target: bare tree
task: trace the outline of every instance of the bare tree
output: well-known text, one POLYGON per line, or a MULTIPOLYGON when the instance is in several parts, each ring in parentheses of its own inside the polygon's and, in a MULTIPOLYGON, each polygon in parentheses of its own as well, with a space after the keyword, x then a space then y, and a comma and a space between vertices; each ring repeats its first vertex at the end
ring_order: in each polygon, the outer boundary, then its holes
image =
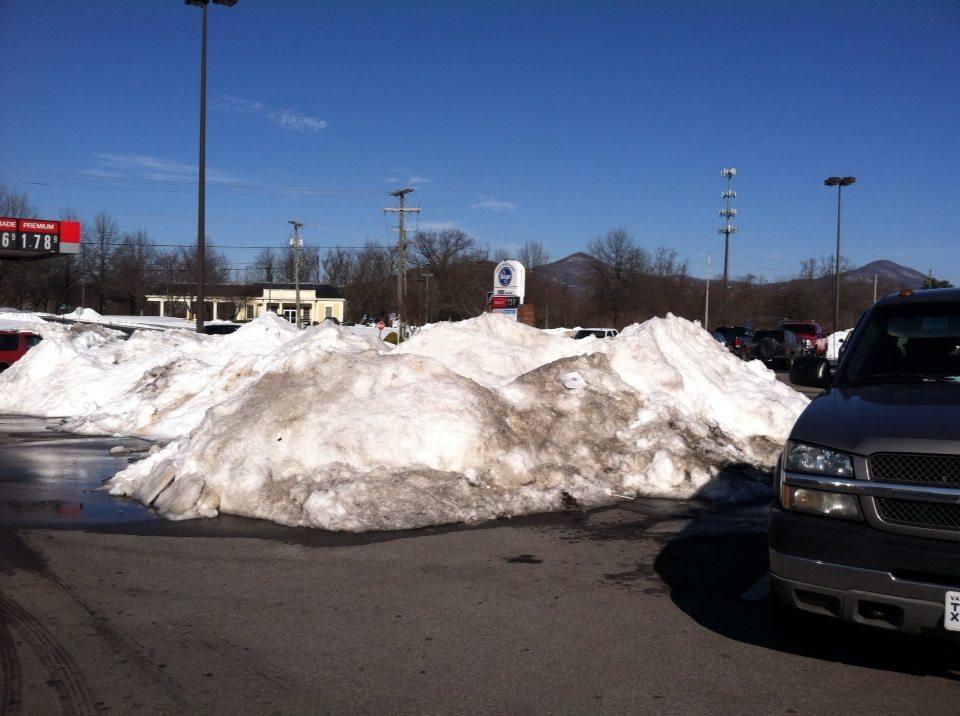
POLYGON ((278 259, 275 251, 269 247, 261 250, 253 260, 253 264, 247 274, 253 282, 273 283, 277 280, 278 270, 278 259))
POLYGON ((435 272, 442 272, 444 268, 455 262, 484 260, 488 259, 489 251, 479 246, 474 239, 460 229, 455 228, 438 231, 419 231, 414 234, 411 244, 413 251, 413 264, 427 267, 435 272))
POLYGON ((37 211, 33 204, 30 203, 28 196, 24 193, 17 193, 9 189, 4 185, 0 183, 0 216, 20 218, 36 218, 37 211))
MULTIPOLYGON (((318 280, 320 265, 319 253, 317 248, 308 246, 300 247, 300 260, 299 279, 301 283, 316 283, 318 280)), ((287 282, 294 282, 294 272, 295 252, 292 246, 283 247, 280 257, 280 273, 287 282)))
POLYGON ((108 213, 101 211, 94 218, 91 243, 89 253, 89 261, 93 266, 96 273, 95 285, 98 298, 98 311, 103 315, 108 279, 108 272, 119 235, 119 230, 116 223, 108 213))
POLYGON ((813 280, 817 274, 817 260, 813 256, 808 259, 801 261, 801 269, 798 277, 802 280, 813 280))
POLYGON ((534 269, 549 263, 550 258, 544 247, 538 241, 528 241, 523 244, 520 251, 520 262, 528 269, 534 269))
MULTIPOLYGON (((817 273, 821 277, 834 275, 836 269, 835 262, 835 253, 829 256, 820 258, 817 273)), ((853 270, 855 267, 852 261, 847 257, 841 255, 840 260, 840 272, 842 273, 853 270)))
POLYGON ((339 247, 328 250, 322 261, 322 275, 324 282, 338 288, 342 288, 349 283, 354 273, 356 263, 353 256, 348 250, 339 247))
POLYGON ((688 264, 686 260, 679 262, 677 251, 661 245, 656 251, 651 266, 651 272, 658 277, 685 276, 688 271, 688 264))
POLYGON ((124 234, 119 245, 113 253, 111 265, 115 278, 112 285, 118 299, 126 305, 129 312, 134 315, 142 311, 149 285, 153 279, 151 275, 156 267, 155 262, 157 254, 156 248, 143 229, 133 232, 124 234))
POLYGON ((618 327, 627 297, 639 284, 641 274, 650 272, 651 265, 648 253, 636 244, 624 227, 609 231, 605 236, 592 240, 588 246, 588 252, 595 260, 595 277, 601 306, 606 316, 612 319, 614 325, 618 327))

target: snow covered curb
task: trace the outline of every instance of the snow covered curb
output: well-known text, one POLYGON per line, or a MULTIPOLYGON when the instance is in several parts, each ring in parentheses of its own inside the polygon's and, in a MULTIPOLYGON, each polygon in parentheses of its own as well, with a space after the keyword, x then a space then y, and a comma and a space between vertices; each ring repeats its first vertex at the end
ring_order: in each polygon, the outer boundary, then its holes
POLYGON ((268 519, 285 524, 354 531, 409 528, 449 522, 469 522, 558 509, 571 500, 590 508, 637 494, 684 498, 700 494, 721 502, 756 496, 762 488, 748 477, 731 479, 720 472, 734 465, 749 474, 771 468, 796 416, 808 402, 758 362, 744 363, 725 350, 695 323, 669 316, 626 328, 618 338, 573 340, 486 315, 463 323, 434 325, 395 350, 331 324, 297 332, 276 317, 257 320, 228 336, 199 336, 182 332, 135 334, 128 342, 78 336, 43 343, 0 378, 0 412, 31 406, 49 415, 67 415, 69 429, 173 439, 167 446, 121 472, 110 483, 111 493, 138 498, 172 519, 213 516, 221 512, 268 519), (64 376, 50 392, 38 377, 64 376))

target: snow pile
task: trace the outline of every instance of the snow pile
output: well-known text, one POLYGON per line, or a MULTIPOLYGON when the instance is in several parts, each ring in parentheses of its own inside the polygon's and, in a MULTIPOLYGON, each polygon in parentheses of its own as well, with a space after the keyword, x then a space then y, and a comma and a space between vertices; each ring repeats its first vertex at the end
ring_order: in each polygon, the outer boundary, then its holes
POLYGON ((70 319, 79 321, 102 322, 104 317, 96 311, 94 309, 82 307, 77 307, 74 311, 60 315, 61 318, 70 319))
POLYGON ((439 323, 425 326, 414 336, 396 348, 398 353, 433 357, 451 370, 486 387, 502 385, 543 364, 590 350, 590 344, 555 335, 488 313, 473 319, 456 323, 439 323))
POLYGON ((0 377, 0 412, 28 412, 50 417, 66 416, 65 429, 80 433, 133 435, 167 440, 184 435, 198 425, 208 409, 272 368, 275 357, 288 343, 320 351, 352 345, 354 350, 368 350, 368 343, 319 326, 302 332, 274 314, 268 314, 225 336, 210 336, 184 331, 137 331, 126 341, 121 334, 103 329, 80 330, 79 325, 41 342, 0 377))
POLYGON ((327 323, 301 331, 270 313, 223 337, 181 331, 137 332, 127 341, 99 326, 62 326, 0 377, 0 411, 65 416, 67 430, 164 438, 173 441, 117 475, 110 483, 111 493, 138 498, 172 519, 213 516, 221 512, 336 530, 396 529, 554 510, 573 503, 591 508, 638 494, 681 498, 703 495, 718 502, 754 496, 767 488, 727 469, 771 468, 793 422, 807 402, 758 362, 741 362, 695 323, 671 316, 628 327, 618 338, 574 340, 487 315, 457 324, 434 324, 394 350, 369 334, 327 323))
MULTIPOLYGON (((70 321, 111 325, 126 328, 161 328, 170 329, 177 328, 189 330, 194 330, 195 323, 182 318, 170 316, 103 315, 91 308, 78 307, 72 312, 60 315, 59 317, 70 321)), ((206 321, 207 325, 226 324, 231 324, 231 321, 206 321)))
POLYGON ((436 326, 395 351, 351 350, 342 345, 322 356, 287 346, 274 356, 275 368, 210 409, 195 431, 118 474, 111 483, 111 493, 136 497, 173 519, 213 516, 221 512, 268 519, 285 524, 354 531, 407 528, 455 521, 476 522, 501 516, 555 510, 572 501, 586 507, 608 504, 636 494, 683 498, 701 494, 718 502, 754 496, 766 489, 758 483, 724 476, 719 471, 731 465, 771 468, 794 420, 807 402, 758 362, 744 363, 725 350, 696 324, 671 316, 626 329, 620 338, 593 342, 591 354, 575 355, 585 340, 558 346, 533 329, 486 316, 457 324, 436 326), (508 378, 505 361, 514 372, 531 363, 537 366, 500 387, 488 387, 508 378))
POLYGON ((839 360, 839 352, 842 345, 852 331, 851 328, 831 334, 827 339, 827 347, 825 356, 827 360, 834 361, 839 360))
POLYGON ((0 330, 33 331, 38 327, 47 323, 42 318, 35 314, 11 308, 0 307, 0 330))

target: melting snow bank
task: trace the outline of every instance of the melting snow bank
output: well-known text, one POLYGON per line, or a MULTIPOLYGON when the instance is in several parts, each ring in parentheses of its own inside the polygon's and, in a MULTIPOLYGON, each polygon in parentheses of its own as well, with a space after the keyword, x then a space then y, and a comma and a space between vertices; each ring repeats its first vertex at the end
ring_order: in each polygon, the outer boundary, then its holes
POLYGON ((590 508, 635 495, 687 498, 699 495, 718 502, 753 498, 768 489, 755 479, 772 465, 795 419, 807 402, 758 362, 745 363, 733 356, 694 323, 672 316, 629 327, 617 339, 573 341, 487 315, 470 321, 431 327, 395 351, 383 352, 347 341, 348 333, 332 326, 323 350, 306 339, 270 353, 269 368, 209 408, 195 430, 118 474, 109 484, 112 494, 134 496, 172 519, 214 516, 220 512, 270 519, 279 523, 351 531, 409 528, 451 522, 477 522, 498 517, 556 510, 571 500, 590 508))
POLYGON ((767 492, 759 477, 771 466, 806 398, 780 382, 759 362, 742 363, 694 323, 671 316, 626 328, 618 338, 573 340, 486 315, 462 323, 433 325, 396 349, 329 323, 300 331, 270 313, 226 336, 207 336, 185 331, 137 332, 128 339, 99 327, 45 329, 45 340, 0 376, 0 411, 65 417, 65 428, 79 432, 139 436, 171 441, 115 476, 108 485, 112 494, 133 496, 173 519, 214 516, 220 512, 268 519, 285 524, 354 531, 404 528, 556 510, 573 500, 587 508, 638 495, 736 501, 767 492))

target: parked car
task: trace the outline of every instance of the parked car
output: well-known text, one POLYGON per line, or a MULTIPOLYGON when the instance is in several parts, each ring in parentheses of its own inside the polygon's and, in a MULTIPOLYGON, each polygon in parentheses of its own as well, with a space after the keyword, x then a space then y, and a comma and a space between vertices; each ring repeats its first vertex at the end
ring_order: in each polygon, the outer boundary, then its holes
POLYGON ((573 337, 575 339, 581 339, 593 336, 599 338, 612 338, 618 336, 618 330, 610 328, 588 328, 578 330, 573 337))
POLYGON ((774 368, 789 368, 796 358, 807 354, 811 351, 804 342, 800 341, 792 331, 781 329, 761 330, 754 332, 751 341, 736 352, 745 360, 761 360, 767 365, 774 368))
POLYGON ((904 292, 880 300, 866 311, 849 337, 834 376, 827 359, 817 356, 801 358, 793 365, 790 378, 796 384, 827 389, 807 406, 793 428, 776 471, 777 503, 771 512, 768 526, 770 567, 775 592, 787 607, 893 631, 960 637, 960 418, 960 289, 934 291, 904 292))
POLYGON ((734 353, 740 354, 741 349, 752 341, 753 331, 749 328, 742 326, 719 326, 714 329, 714 335, 718 333, 724 336, 726 347, 734 353))
POLYGON ((818 355, 825 355, 827 348, 827 337, 820 325, 814 321, 804 320, 787 320, 781 322, 779 327, 786 330, 793 332, 799 340, 808 342, 808 347, 814 351, 818 355))
POLYGON ((21 357, 31 348, 39 343, 43 339, 39 335, 26 331, 0 330, 0 373, 21 357))
POLYGON ((241 327, 238 323, 220 322, 214 323, 208 322, 203 325, 203 333, 207 335, 223 335, 230 334, 236 331, 241 327))

